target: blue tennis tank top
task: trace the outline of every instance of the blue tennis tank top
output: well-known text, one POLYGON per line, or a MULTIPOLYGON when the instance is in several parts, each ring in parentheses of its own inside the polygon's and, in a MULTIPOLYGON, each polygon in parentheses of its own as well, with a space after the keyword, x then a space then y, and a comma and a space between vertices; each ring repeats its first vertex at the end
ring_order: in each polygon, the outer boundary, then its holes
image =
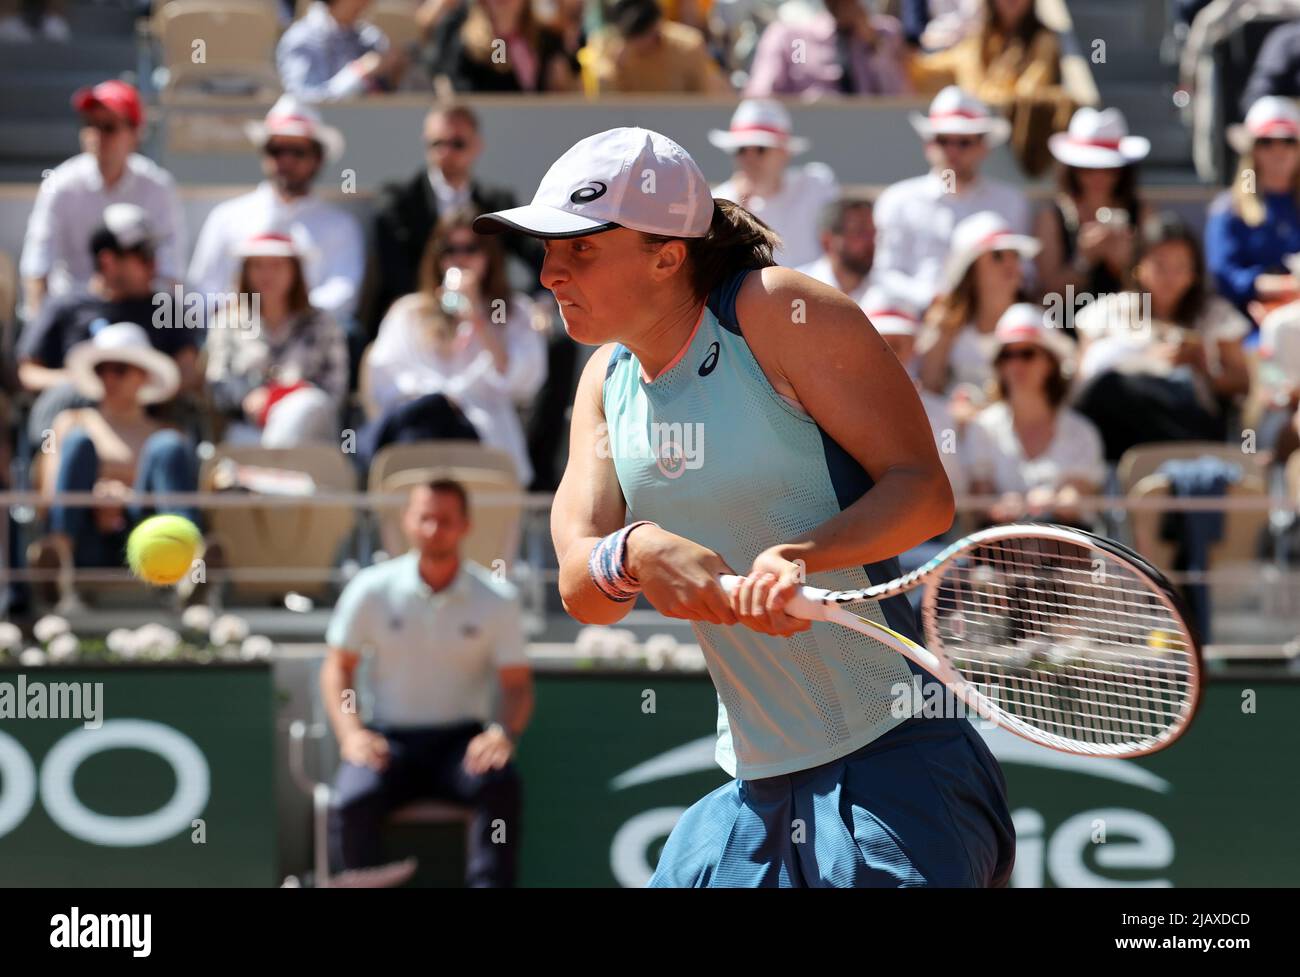
MULTIPOLYGON (((713 291, 685 353, 652 382, 645 382, 639 361, 621 344, 612 352, 602 390, 607 443, 632 520, 646 519, 719 553, 737 572, 746 573, 759 552, 820 525, 861 497, 874 484, 864 469, 807 414, 775 392, 749 348, 735 315, 736 296, 747 272, 739 272, 713 291)), ((719 697, 717 763, 733 777, 756 780, 824 764, 868 744, 908 718, 913 701, 898 690, 923 672, 876 640, 823 621, 789 638, 767 636, 744 627, 692 622, 719 697)), ((809 585, 830 589, 858 589, 898 576, 896 559, 808 576, 809 585)), ((918 641, 914 615, 905 597, 854 605, 854 610, 918 641)))

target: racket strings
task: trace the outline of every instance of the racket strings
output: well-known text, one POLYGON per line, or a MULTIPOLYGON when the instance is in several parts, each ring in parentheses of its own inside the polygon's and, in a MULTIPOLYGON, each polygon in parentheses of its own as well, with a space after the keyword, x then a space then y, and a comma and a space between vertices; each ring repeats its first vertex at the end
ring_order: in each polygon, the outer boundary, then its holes
POLYGON ((927 628, 932 648, 939 644, 961 676, 995 704, 1009 723, 1042 742, 1105 753, 1140 750, 1161 740, 1184 721, 1196 680, 1195 651, 1178 618, 1145 577, 1098 547, 1053 539, 1019 538, 983 542, 942 570, 927 606, 927 628))

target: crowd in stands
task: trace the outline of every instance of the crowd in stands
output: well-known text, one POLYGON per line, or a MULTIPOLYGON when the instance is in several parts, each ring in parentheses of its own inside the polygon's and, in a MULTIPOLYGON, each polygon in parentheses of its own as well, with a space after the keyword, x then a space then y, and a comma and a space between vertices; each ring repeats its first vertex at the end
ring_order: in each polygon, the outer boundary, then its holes
MULTIPOLYGON (((428 438, 474 439, 507 452, 522 486, 552 490, 577 356, 551 296, 536 283, 544 252, 536 239, 475 235, 474 215, 515 205, 514 191, 480 183, 473 170, 485 144, 472 108, 440 100, 424 120, 425 157, 408 180, 382 189, 369 229, 313 189, 323 165, 343 153, 343 134, 322 122, 313 101, 391 89, 413 63, 447 77, 457 91, 732 91, 736 78, 718 44, 730 34, 719 3, 624 0, 600 8, 558 1, 543 20, 526 0, 430 0, 417 6, 424 39, 418 51, 396 50, 365 18, 369 0, 316 1, 283 35, 277 58, 286 92, 247 134, 265 178, 252 192, 218 203, 190 241, 171 176, 137 152, 146 109, 134 87, 111 80, 76 93, 84 149, 41 182, 21 255, 23 326, 12 354, 25 413, 20 451, 38 459, 31 482, 44 493, 90 489, 107 500, 99 510, 53 505, 47 528, 65 541, 32 548, 37 566, 68 557, 93 565, 111 551, 79 542, 88 519, 112 540, 142 514, 111 503, 128 488, 195 489, 197 439, 279 446, 334 443, 355 427, 359 476, 384 445, 428 438), (512 288, 509 263, 523 267, 532 288, 512 288), (39 451, 53 431, 59 450, 39 451)), ((1025 0, 904 3, 902 20, 870 14, 854 0, 831 0, 811 18, 773 19, 758 38, 739 107, 708 139, 732 158, 732 173, 713 193, 745 206, 780 234, 779 259, 856 299, 914 378, 957 491, 999 497, 978 521, 1042 518, 1088 525, 1078 499, 1103 490, 1109 464, 1141 442, 1235 438, 1249 397, 1262 383, 1269 449, 1283 457, 1298 441, 1300 290, 1300 110, 1290 98, 1263 92, 1228 136, 1241 161, 1238 176, 1209 209, 1204 239, 1144 200, 1138 166, 1152 147, 1115 108, 1079 107, 1041 142, 1056 169, 1056 193, 1035 212, 1021 187, 983 174, 989 152, 1012 137, 1018 99, 1060 106, 1059 46, 1025 0), (931 93, 928 111, 912 115, 920 171, 870 199, 844 191, 783 104, 767 97, 931 93)))

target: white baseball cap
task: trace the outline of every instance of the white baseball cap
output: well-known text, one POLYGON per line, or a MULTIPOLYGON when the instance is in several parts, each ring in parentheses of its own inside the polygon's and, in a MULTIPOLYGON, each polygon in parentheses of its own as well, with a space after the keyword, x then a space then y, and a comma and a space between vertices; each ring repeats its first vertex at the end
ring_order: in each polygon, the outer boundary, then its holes
POLYGON ((472 227, 483 234, 512 230, 543 238, 579 237, 619 227, 672 237, 703 237, 711 226, 714 204, 710 187, 696 163, 682 147, 664 135, 643 128, 627 127, 607 130, 579 141, 554 162, 540 183, 531 204, 479 216, 472 227))

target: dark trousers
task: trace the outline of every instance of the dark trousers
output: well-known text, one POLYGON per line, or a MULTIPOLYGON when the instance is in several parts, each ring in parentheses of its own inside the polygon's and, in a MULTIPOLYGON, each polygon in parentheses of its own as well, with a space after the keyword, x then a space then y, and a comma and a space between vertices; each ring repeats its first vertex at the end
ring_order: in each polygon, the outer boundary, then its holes
POLYGON ((1190 381, 1185 377, 1165 377, 1107 371, 1094 378, 1076 397, 1074 407, 1096 425, 1103 440, 1106 460, 1115 462, 1131 447, 1142 443, 1194 440, 1222 440, 1226 435, 1224 418, 1210 414, 1198 401, 1190 381))
POLYGON ((363 473, 367 472, 375 456, 383 447, 393 443, 407 443, 425 440, 480 440, 478 432, 460 409, 442 393, 435 393, 422 396, 395 406, 364 426, 357 436, 357 461, 363 473))
POLYGON ((522 790, 515 764, 473 777, 462 767, 467 745, 484 727, 476 722, 447 727, 395 730, 376 728, 389 741, 390 753, 387 769, 380 771, 344 762, 336 775, 330 815, 329 845, 333 871, 360 868, 381 864, 380 831, 384 820, 393 810, 416 800, 436 800, 474 807, 465 883, 471 887, 513 887, 516 881, 521 822, 522 790))

